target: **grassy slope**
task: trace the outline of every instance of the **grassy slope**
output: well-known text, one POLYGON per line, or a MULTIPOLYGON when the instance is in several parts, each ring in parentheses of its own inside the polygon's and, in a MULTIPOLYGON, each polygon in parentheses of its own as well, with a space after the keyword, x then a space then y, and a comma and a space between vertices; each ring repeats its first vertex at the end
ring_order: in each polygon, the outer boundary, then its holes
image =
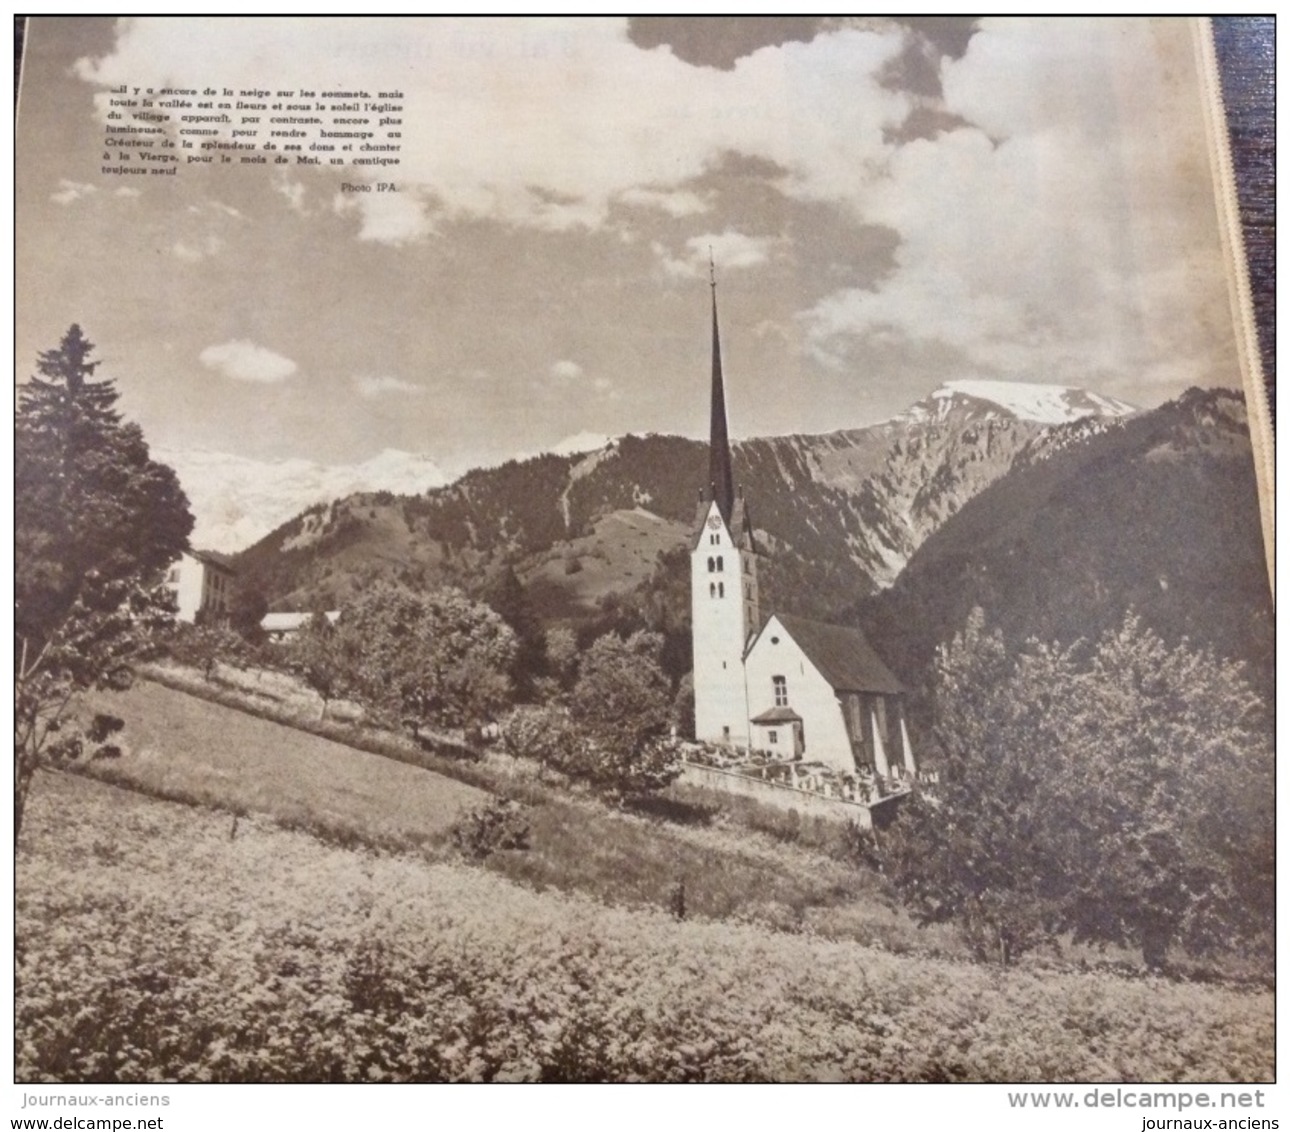
POLYGON ((160 802, 81 778, 42 773, 31 798, 17 860, 16 921, 18 935, 16 1077, 19 1081, 632 1079, 1059 1080, 1267 1081, 1273 1073, 1272 994, 1090 974, 994 970, 724 922, 672 919, 659 911, 612 908, 583 896, 538 894, 466 866, 329 846, 258 819, 246 819, 231 838, 226 815, 160 802))
POLYGON ((125 694, 91 698, 91 707, 120 715, 127 723, 121 737, 122 759, 95 764, 95 773, 163 797, 221 807, 236 812, 269 814, 281 822, 383 845, 402 847, 437 842, 462 812, 487 800, 484 791, 432 773, 195 698, 155 683, 141 682, 125 694))
POLYGON ((664 519, 639 508, 615 511, 598 519, 591 534, 571 539, 560 550, 541 553, 534 564, 526 564, 520 575, 529 590, 529 598, 548 616, 565 616, 595 608, 597 602, 610 594, 628 592, 647 580, 656 568, 659 554, 688 544, 690 530, 685 524, 664 519), (576 572, 568 573, 569 565, 576 560, 576 572))
MULTIPOLYGON (((528 852, 497 852, 485 862, 488 869, 537 888, 582 893, 617 904, 668 907, 676 884, 684 883, 687 906, 692 915, 741 918, 779 927, 800 928, 900 950, 958 951, 949 930, 919 931, 907 917, 878 901, 874 877, 824 853, 742 829, 723 828, 717 814, 694 807, 677 807, 694 819, 691 826, 607 809, 597 801, 518 777, 510 759, 493 755, 488 762, 461 767, 473 780, 525 798, 532 835, 528 852)), ((301 828, 337 841, 393 849, 418 849, 434 858, 448 854, 446 831, 461 813, 488 799, 484 791, 428 770, 359 750, 145 681, 128 693, 91 699, 92 706, 125 718, 121 759, 88 764, 92 775, 157 796, 240 812, 263 814, 290 828, 301 828)))

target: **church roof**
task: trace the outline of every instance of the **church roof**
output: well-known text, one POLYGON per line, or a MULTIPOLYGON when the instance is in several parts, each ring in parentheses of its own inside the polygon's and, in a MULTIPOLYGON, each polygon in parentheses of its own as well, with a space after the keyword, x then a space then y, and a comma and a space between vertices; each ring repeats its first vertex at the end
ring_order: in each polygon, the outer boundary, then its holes
POLYGON ((710 263, 712 298, 712 341, 711 410, 709 457, 709 488, 722 516, 734 531, 732 513, 736 502, 727 423, 717 310, 715 272, 710 263))
POLYGON ((789 706, 773 707, 753 718, 750 722, 759 725, 792 722, 802 722, 802 717, 789 706))
POLYGON ((735 544, 743 550, 757 552, 751 523, 742 493, 736 494, 726 412, 716 292, 715 268, 710 256, 711 315, 712 327, 711 414, 709 445, 709 483, 701 492, 693 534, 692 549, 699 545, 711 507, 714 503, 735 544))
POLYGON ((776 618, 834 689, 840 691, 888 693, 892 694, 904 692, 905 688, 886 666, 860 630, 824 623, 786 614, 774 614, 776 618))

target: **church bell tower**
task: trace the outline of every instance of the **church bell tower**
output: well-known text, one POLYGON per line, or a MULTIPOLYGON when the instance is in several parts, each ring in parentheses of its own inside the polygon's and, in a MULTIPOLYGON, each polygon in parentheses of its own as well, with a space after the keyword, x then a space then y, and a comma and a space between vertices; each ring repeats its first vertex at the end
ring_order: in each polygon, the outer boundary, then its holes
POLYGON ((712 334, 711 414, 708 483, 700 492, 691 556, 693 668, 695 701, 695 736, 697 740, 746 747, 751 743, 743 657, 750 638, 760 625, 756 548, 743 494, 736 494, 729 445, 717 310, 715 270, 710 260, 712 334))

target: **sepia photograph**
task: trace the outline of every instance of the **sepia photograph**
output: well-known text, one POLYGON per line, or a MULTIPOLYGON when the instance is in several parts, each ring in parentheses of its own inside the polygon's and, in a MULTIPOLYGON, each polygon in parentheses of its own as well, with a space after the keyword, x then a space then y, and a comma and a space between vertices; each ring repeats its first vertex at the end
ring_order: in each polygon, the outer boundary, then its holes
POLYGON ((190 1127, 213 1092, 178 1086, 500 1083, 995 1083, 1016 1107, 1118 1108, 1127 1128, 1203 1106, 1219 1127, 1270 1128, 1261 1085, 1275 1082, 1275 829, 1272 443, 1210 22, 1197 18, 825 17, 32 17, 22 30, 15 150, 15 738, 13 1116, 55 1119, 82 1103, 131 1105, 129 1128, 190 1127))

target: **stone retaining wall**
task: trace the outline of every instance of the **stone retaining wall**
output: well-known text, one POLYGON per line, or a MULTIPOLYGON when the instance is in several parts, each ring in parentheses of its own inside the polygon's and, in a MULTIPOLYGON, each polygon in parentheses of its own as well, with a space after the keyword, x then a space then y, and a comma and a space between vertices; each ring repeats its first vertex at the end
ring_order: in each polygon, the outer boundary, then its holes
POLYGON ((865 829, 872 828, 873 817, 870 805, 833 798, 785 785, 771 783, 728 770, 688 762, 683 764, 680 781, 689 785, 722 793, 746 797, 784 811, 795 810, 802 815, 813 815, 857 824, 865 829))

